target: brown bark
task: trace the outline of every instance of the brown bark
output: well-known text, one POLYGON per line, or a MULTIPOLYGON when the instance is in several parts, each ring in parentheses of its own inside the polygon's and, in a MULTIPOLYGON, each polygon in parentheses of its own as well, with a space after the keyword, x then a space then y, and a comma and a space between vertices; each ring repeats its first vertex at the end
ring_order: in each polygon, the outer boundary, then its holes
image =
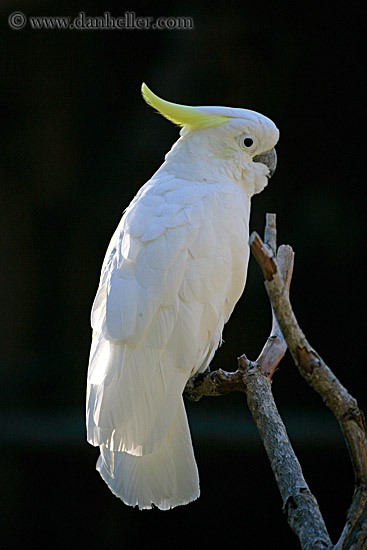
POLYGON ((201 373, 189 381, 184 394, 189 398, 197 401, 204 395, 221 395, 233 391, 241 391, 246 394, 247 402, 262 439, 283 499, 283 508, 289 524, 299 538, 302 549, 362 550, 367 548, 367 435, 364 417, 356 402, 309 343, 299 326, 289 301, 289 288, 292 275, 294 256, 291 247, 282 245, 277 251, 275 214, 267 214, 264 242, 255 232, 250 239, 251 250, 262 271, 273 314, 272 330, 256 362, 250 362, 245 355, 239 358, 237 372, 218 371, 201 373), (279 414, 271 392, 271 378, 288 347, 301 374, 312 388, 319 393, 340 424, 349 452, 355 476, 355 489, 343 531, 337 544, 333 547, 316 500, 309 490, 279 414))

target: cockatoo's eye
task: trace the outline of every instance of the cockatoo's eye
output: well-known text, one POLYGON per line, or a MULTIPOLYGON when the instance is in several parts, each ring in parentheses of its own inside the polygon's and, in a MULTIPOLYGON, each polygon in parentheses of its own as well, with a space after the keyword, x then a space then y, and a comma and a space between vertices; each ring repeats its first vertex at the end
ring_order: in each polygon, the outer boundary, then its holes
POLYGON ((256 138, 254 136, 247 134, 242 134, 238 139, 239 144, 241 148, 248 151, 252 151, 256 148, 257 142, 256 138))

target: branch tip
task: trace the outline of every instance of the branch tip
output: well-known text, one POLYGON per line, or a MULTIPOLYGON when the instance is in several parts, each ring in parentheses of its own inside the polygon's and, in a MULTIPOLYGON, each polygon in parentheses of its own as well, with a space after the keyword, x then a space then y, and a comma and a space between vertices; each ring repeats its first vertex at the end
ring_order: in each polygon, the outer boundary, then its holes
POLYGON ((273 253, 276 254, 277 246, 277 240, 276 217, 276 213, 266 213, 266 223, 264 233, 264 241, 266 245, 270 247, 273 253))

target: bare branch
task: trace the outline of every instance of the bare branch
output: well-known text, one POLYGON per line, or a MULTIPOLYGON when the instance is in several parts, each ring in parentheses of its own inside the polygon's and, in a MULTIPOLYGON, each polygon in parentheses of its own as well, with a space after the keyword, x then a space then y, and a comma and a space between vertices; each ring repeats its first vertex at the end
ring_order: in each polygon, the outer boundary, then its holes
POLYGON ((251 235, 249 243, 251 247, 252 252, 262 271, 265 280, 271 280, 276 272, 275 257, 270 247, 263 243, 259 235, 255 232, 251 235))
POLYGON ((298 324, 290 303, 288 294, 273 255, 256 234, 251 240, 255 244, 256 258, 264 275, 266 289, 283 335, 290 351, 299 370, 311 387, 317 391, 338 420, 345 438, 353 466, 355 477, 355 489, 351 505, 347 514, 347 521, 339 541, 335 548, 339 550, 351 549, 356 550, 364 548, 367 540, 367 433, 363 414, 358 407, 357 401, 351 396, 314 349, 310 345, 298 324), (263 253, 258 254, 259 248, 263 253), (271 264, 271 273, 268 269, 271 264))
POLYGON ((244 356, 239 358, 238 369, 235 373, 223 371, 206 372, 191 379, 187 385, 185 395, 197 401, 203 395, 222 395, 231 391, 241 391, 246 393, 248 404, 264 444, 283 499, 283 507, 290 525, 300 539, 302 549, 362 550, 367 547, 367 433, 363 413, 359 410, 357 402, 347 391, 309 343, 299 326, 289 301, 289 289, 293 270, 294 254, 290 246, 280 246, 276 255, 276 222, 274 214, 267 214, 264 243, 256 232, 250 236, 251 250, 261 269, 265 280, 265 286, 271 302, 273 317, 271 334, 264 346, 256 362, 252 363, 244 356), (304 480, 300 466, 289 441, 286 430, 275 405, 271 391, 271 378, 286 350, 287 344, 299 370, 310 386, 317 391, 338 420, 348 447, 355 475, 355 489, 344 529, 336 546, 332 545, 317 503, 304 480))
POLYGON ((203 396, 218 396, 227 394, 234 391, 244 391, 244 388, 241 374, 239 371, 233 372, 228 372, 221 369, 214 371, 206 371, 203 373, 199 373, 191 378, 186 385, 184 394, 186 398, 192 401, 198 401, 203 396))
POLYGON ((277 247, 277 239, 276 218, 276 214, 272 213, 266 213, 266 223, 264 233, 264 241, 267 246, 271 249, 274 255, 276 255, 277 247))
MULTIPOLYGON (((260 370, 265 376, 272 377, 279 363, 283 357, 287 349, 287 345, 281 331, 272 307, 272 326, 270 335, 265 344, 257 360, 260 370)), ((294 259, 294 253, 292 249, 289 245, 283 245, 279 247, 277 254, 277 259, 278 267, 284 283, 286 291, 289 294, 290 285, 293 271, 294 259)), ((271 220, 275 225, 275 220, 271 220)))
POLYGON ((303 550, 325 550, 331 548, 331 542, 316 500, 312 494, 303 476, 301 467, 291 445, 284 425, 274 401, 269 378, 263 376, 259 370, 257 363, 252 363, 243 355, 239 360, 239 369, 242 373, 244 383, 246 387, 247 402, 257 427, 270 461, 283 501, 283 508, 290 526, 298 536, 303 550))

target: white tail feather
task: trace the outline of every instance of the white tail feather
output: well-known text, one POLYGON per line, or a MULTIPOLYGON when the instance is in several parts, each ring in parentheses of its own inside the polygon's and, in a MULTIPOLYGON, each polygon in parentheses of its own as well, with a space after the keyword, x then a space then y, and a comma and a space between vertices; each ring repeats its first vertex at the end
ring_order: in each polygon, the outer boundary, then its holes
POLYGON ((198 472, 194 456, 187 418, 182 398, 181 399, 174 422, 167 435, 160 446, 155 452, 141 456, 132 455, 125 452, 111 451, 104 446, 100 446, 101 454, 97 462, 97 469, 113 493, 128 505, 137 506, 141 509, 149 509, 155 506, 162 510, 167 510, 176 506, 186 504, 198 498, 200 493, 198 472))

